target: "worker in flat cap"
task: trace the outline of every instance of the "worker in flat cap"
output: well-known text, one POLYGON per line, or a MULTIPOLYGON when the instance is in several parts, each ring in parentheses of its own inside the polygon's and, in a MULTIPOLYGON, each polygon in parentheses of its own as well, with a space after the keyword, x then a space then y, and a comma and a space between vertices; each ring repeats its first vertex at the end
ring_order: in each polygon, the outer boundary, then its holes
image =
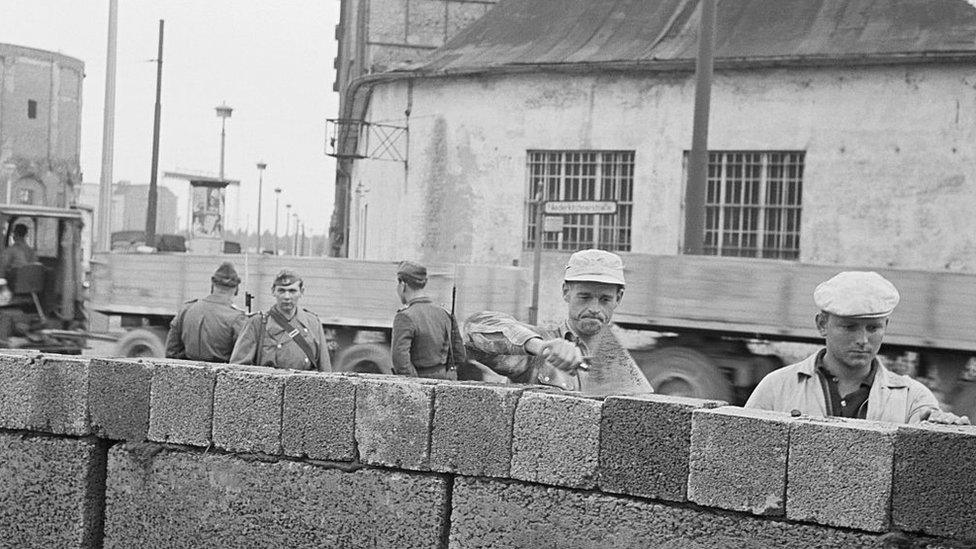
POLYGON ((294 270, 284 269, 276 275, 271 288, 275 303, 267 312, 261 312, 248 318, 243 330, 234 347, 230 362, 234 364, 248 364, 282 369, 332 371, 326 338, 321 321, 315 314, 298 306, 304 294, 303 280, 294 270))
POLYGON ((828 416, 864 419, 902 424, 924 421, 952 424, 969 424, 968 418, 941 411, 937 400, 928 388, 915 380, 889 371, 877 357, 892 313, 899 302, 900 296, 893 284, 875 272, 850 271, 840 273, 817 286, 814 292, 814 301, 819 310, 815 320, 818 331, 825 340, 825 347, 802 361, 770 373, 757 385, 745 407, 823 417, 828 416))
POLYGON ((394 374, 439 379, 457 379, 457 365, 466 362, 466 352, 455 317, 450 311, 432 301, 425 291, 428 279, 427 270, 423 265, 410 261, 403 261, 398 266, 396 276, 397 281, 396 292, 403 306, 394 316, 391 346, 394 374))
POLYGON ((232 263, 224 261, 211 276, 211 293, 202 299, 195 299, 185 302, 171 323, 166 342, 166 357, 174 358, 224 363, 229 361, 233 347, 242 330, 246 316, 244 311, 236 306, 232 301, 238 292, 238 287, 241 281, 232 263))
POLYGON ((650 393, 652 388, 633 359, 612 333, 610 327, 613 314, 623 297, 625 284, 623 262, 618 255, 598 249, 589 249, 573 253, 566 266, 562 287, 562 295, 567 307, 567 316, 561 322, 538 326, 521 323, 509 315, 495 312, 476 313, 465 321, 465 339, 469 358, 516 383, 541 384, 592 396, 650 393))

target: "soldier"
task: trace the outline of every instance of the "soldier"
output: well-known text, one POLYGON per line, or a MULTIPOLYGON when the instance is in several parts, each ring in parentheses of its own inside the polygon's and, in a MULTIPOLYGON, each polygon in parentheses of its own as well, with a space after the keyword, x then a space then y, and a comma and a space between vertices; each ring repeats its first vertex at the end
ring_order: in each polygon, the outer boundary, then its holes
POLYGON ((17 268, 33 263, 37 262, 37 257, 33 248, 25 241, 29 231, 28 226, 22 223, 18 223, 13 227, 12 234, 12 241, 9 246, 5 248, 0 256, 0 276, 4 276, 11 280, 17 268))
POLYGON ((457 365, 467 361, 464 345, 454 316, 442 307, 436 305, 423 293, 427 282, 427 271, 424 266, 408 261, 402 261, 397 270, 397 294, 404 306, 395 314, 392 336, 392 354, 394 373, 408 376, 457 380, 457 365))
POLYGON ((820 311, 814 318, 820 335, 825 338, 825 347, 802 361, 770 373, 758 384, 745 407, 818 416, 833 416, 899 423, 911 423, 925 420, 949 424, 969 424, 969 418, 941 411, 938 402, 930 390, 914 379, 891 372, 877 358, 890 316, 900 299, 897 288, 876 272, 841 272, 816 287, 813 299, 820 311))
POLYGON ((304 293, 303 281, 296 272, 285 268, 277 274, 272 286, 272 293, 276 301, 267 313, 259 313, 249 317, 234 347, 230 361, 234 364, 249 364, 286 369, 331 371, 331 364, 326 340, 321 322, 315 314, 298 306, 299 302, 304 293))
POLYGON ((567 305, 567 319, 557 325, 530 326, 502 313, 484 312, 473 315, 466 321, 465 330, 468 356, 516 383, 542 384, 580 392, 590 396, 648 393, 653 390, 632 358, 610 331, 611 318, 624 293, 623 263, 618 255, 601 250, 590 249, 577 252, 571 256, 565 271, 562 293, 567 305))
POLYGON ((166 343, 166 357, 173 358, 228 363, 233 347, 244 325, 245 313, 233 304, 233 297, 237 295, 240 279, 233 265, 224 261, 211 276, 211 294, 203 299, 187 301, 172 321, 166 343))

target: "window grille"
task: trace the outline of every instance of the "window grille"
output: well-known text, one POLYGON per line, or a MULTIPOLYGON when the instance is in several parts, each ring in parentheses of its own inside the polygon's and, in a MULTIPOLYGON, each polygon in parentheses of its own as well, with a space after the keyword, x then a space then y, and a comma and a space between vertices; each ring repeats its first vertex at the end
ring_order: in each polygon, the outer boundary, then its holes
POLYGON ((798 259, 801 215, 801 206, 804 152, 710 151, 705 209, 704 253, 712 255, 785 259, 798 259))
POLYGON ((537 210, 536 195, 543 190, 544 201, 617 201, 616 214, 582 214, 564 215, 562 232, 543 232, 543 249, 571 251, 595 247, 612 251, 630 251, 633 195, 634 151, 527 151, 528 191, 526 195, 526 217, 525 250, 534 249, 537 210))

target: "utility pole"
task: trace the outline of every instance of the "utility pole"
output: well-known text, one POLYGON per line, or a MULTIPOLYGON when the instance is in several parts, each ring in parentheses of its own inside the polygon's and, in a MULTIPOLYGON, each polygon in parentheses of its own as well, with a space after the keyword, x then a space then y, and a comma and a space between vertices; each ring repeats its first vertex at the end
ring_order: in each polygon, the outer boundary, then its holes
MULTIPOLYGON (((541 189, 536 196, 535 203, 537 208, 535 222, 535 246, 533 252, 533 278, 531 300, 531 304, 529 310, 529 324, 536 325, 538 318, 539 290, 541 267, 541 256, 544 234, 543 230, 545 205, 544 194, 541 189)), ((543 188, 546 183, 542 183, 543 188)))
POLYGON ((260 161, 256 164, 259 171, 258 207, 257 218, 257 253, 262 253, 261 215, 262 201, 263 173, 267 166, 266 162, 260 161))
POLYGON ((115 108, 117 32, 118 10, 118 0, 109 0, 108 38, 107 43, 105 92, 104 99, 103 128, 101 175, 99 190, 98 224, 97 239, 99 249, 103 251, 111 251, 111 212, 114 146, 114 124, 115 108))
POLYGON ((285 233, 284 254, 291 254, 291 246, 289 238, 289 233, 290 221, 291 204, 286 204, 285 225, 285 233))
POLYGON ((708 152, 708 131, 711 87, 713 72, 713 51, 715 34, 716 0, 700 0, 701 16, 696 73, 695 102, 694 106, 692 148, 689 155, 685 215, 684 254, 699 255, 704 251, 704 240, 705 203, 707 180, 708 152))
POLYGON ((151 170, 148 197, 145 237, 147 246, 155 246, 156 233, 157 195, 157 180, 161 109, 161 86, 163 54, 164 20, 159 20, 159 33, 157 63, 156 97, 154 119, 151 170))
POLYGON ((279 187, 274 189, 275 197, 275 216, 274 239, 274 255, 278 255, 279 245, 278 231, 279 223, 279 204, 280 196, 282 189, 279 187))

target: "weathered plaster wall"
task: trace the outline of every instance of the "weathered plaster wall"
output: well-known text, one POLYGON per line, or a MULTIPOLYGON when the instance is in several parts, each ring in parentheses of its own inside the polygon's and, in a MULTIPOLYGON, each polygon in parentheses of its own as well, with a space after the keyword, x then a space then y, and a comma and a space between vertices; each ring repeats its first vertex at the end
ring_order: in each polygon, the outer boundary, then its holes
MULTIPOLYGON (((689 74, 536 74, 487 77, 415 79, 411 93, 406 82, 383 83, 375 88, 368 120, 402 120, 409 103, 410 163, 406 180, 402 164, 365 160, 356 162, 353 180, 369 187, 366 258, 385 259, 434 253, 424 244, 451 242, 436 253, 457 261, 508 263, 522 255, 527 149, 635 149, 634 252, 674 254, 682 242, 683 154, 691 142, 693 83, 689 74), (428 206, 430 200, 450 204, 450 208, 428 206)), ((710 148, 717 150, 805 150, 801 260, 807 262, 976 271, 976 217, 969 214, 976 199, 976 154, 970 145, 976 138, 976 76, 967 65, 911 66, 755 70, 717 73, 713 89, 710 148)))
POLYGON ((74 201, 74 185, 81 185, 80 150, 80 121, 84 66, 81 61, 56 53, 0 43, 0 199, 6 200, 8 185, 12 185, 11 194, 13 202, 20 203, 18 190, 32 189, 34 204, 65 207, 74 201), (32 119, 28 117, 28 101, 36 101, 36 117, 32 119))
POLYGON ((23 353, 0 356, 0 546, 127 547, 137 544, 164 547, 611 547, 754 548, 877 547, 896 540, 909 547, 968 547, 976 543, 976 471, 969 465, 976 449, 976 427, 900 426, 855 420, 827 420, 745 410, 713 401, 651 395, 592 399, 539 387, 423 380, 390 376, 325 374, 167 360, 92 359, 23 353))

